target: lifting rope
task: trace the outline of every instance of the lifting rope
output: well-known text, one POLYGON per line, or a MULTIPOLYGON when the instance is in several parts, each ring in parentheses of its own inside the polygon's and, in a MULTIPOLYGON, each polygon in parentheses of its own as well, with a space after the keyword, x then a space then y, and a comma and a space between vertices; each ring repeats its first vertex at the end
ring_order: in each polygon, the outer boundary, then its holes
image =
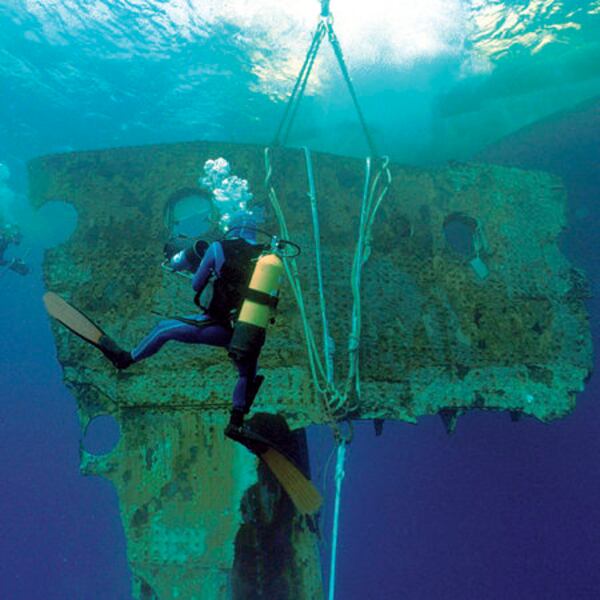
MULTIPOLYGON (((351 270, 351 288, 353 301, 351 319, 351 330, 348 341, 348 370, 344 385, 336 385, 334 374, 334 360, 335 346, 329 332, 322 269, 320 231, 311 152, 305 147, 304 152, 313 229, 323 342, 323 358, 320 353, 312 327, 308 320, 295 257, 283 258, 284 268, 299 310, 306 344, 310 372, 316 394, 320 399, 326 420, 332 429, 337 447, 335 482, 336 486, 332 532, 331 556, 328 599, 334 600, 342 481, 345 475, 346 448, 352 437, 350 417, 360 406, 361 394, 359 356, 361 329, 361 297, 362 269, 371 254, 372 229, 377 212, 390 187, 392 181, 388 157, 380 157, 381 163, 375 176, 372 175, 372 157, 379 157, 362 112, 336 35, 333 29, 333 19, 329 10, 329 0, 321 0, 321 15, 314 35, 273 140, 274 147, 286 144, 323 39, 327 35, 356 110, 371 156, 366 158, 358 237, 351 270), (350 433, 344 437, 339 426, 340 420, 348 420, 350 433)), ((265 148, 265 187, 279 225, 281 237, 290 239, 285 217, 272 182, 273 169, 269 149, 265 148)))
MULTIPOLYGON (((306 307, 299 277, 299 272, 295 258, 284 258, 284 268, 299 310, 306 344, 310 371, 316 393, 320 397, 327 422, 335 431, 337 422, 346 418, 357 409, 360 402, 360 384, 359 351, 362 321, 360 296, 362 275, 362 268, 369 258, 371 250, 372 229, 377 212, 391 184, 391 176, 387 158, 383 159, 381 167, 374 178, 371 174, 371 159, 367 157, 365 165, 365 182, 362 201, 358 240, 354 255, 351 276, 351 285, 353 300, 351 328, 348 342, 349 364, 345 383, 341 386, 336 385, 333 375, 333 343, 328 330, 327 314, 322 275, 320 241, 316 200, 316 194, 312 180, 312 169, 310 152, 305 149, 305 155, 309 180, 309 197, 311 201, 319 293, 324 345, 324 359, 320 355, 315 336, 306 314, 306 307), (352 396, 356 398, 353 404, 349 403, 352 396)), ((269 148, 265 149, 266 189, 277 219, 282 237, 289 240, 289 233, 285 217, 272 182, 272 168, 269 148)), ((341 437, 337 433, 336 440, 341 437)))
POLYGON ((341 499, 341 488, 345 475, 345 469, 344 471, 346 452, 346 442, 344 441, 338 444, 336 466, 335 480, 336 486, 336 492, 334 504, 334 516, 332 530, 332 537, 329 582, 328 595, 329 600, 334 600, 335 593, 337 545, 338 541, 340 505, 341 499))
POLYGON ((329 10, 329 0, 321 0, 321 15, 306 56, 285 109, 284 113, 276 132, 272 145, 276 146, 285 145, 287 141, 314 64, 323 39, 327 35, 352 100, 364 135, 370 152, 371 156, 380 156, 368 128, 346 65, 341 46, 333 27, 333 18, 329 10))
POLYGON ((326 375, 328 384, 332 384, 334 376, 333 367, 334 343, 329 333, 326 306, 323 282, 321 258, 320 230, 318 216, 316 190, 312 165, 312 159, 309 149, 305 147, 304 150, 309 189, 308 195, 311 202, 311 211, 313 223, 313 232, 315 240, 315 255, 322 321, 324 354, 325 358, 326 375))

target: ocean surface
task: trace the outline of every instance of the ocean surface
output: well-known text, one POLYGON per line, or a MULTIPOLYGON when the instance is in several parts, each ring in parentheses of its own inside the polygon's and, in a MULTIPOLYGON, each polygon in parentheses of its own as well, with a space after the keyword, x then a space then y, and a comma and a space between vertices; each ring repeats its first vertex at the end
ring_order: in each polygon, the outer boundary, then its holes
MULTIPOLYGON (((35 213, 28 202, 26 163, 31 158, 49 153, 201 139, 264 144, 271 141, 316 25, 320 8, 318 1, 232 0, 4 0, 0 5, 0 160, 11 175, 0 183, 0 216, 22 226, 23 244, 8 255, 25 257, 32 270, 26 277, 8 271, 0 276, 0 600, 128 600, 131 596, 125 541, 115 492, 107 481, 79 475, 80 428, 74 399, 64 385, 53 339, 41 299, 44 290, 41 267, 44 250, 69 238, 77 216, 59 203, 35 213)), ((382 436, 375 438, 371 422, 358 423, 348 455, 341 508, 336 597, 343 600, 600 599, 600 383, 592 375, 571 416, 547 425, 528 418, 513 424, 507 414, 472 412, 462 417, 454 434, 448 437, 439 417, 422 418, 417 426, 386 422, 382 436)), ((594 297, 588 302, 594 345, 600 337, 598 226, 600 222, 600 0, 503 0, 331 1, 334 24, 367 121, 379 150, 405 165, 434 166, 451 161, 488 161, 551 172, 560 176, 567 187, 569 226, 561 238, 561 250, 588 275, 594 297)), ((368 151, 330 47, 324 42, 288 144, 362 157, 368 151)), ((327 577, 334 468, 324 469, 333 444, 326 429, 309 432, 314 479, 327 495, 322 518, 324 573, 327 577)), ((90 444, 107 445, 114 432, 104 431, 90 444)))

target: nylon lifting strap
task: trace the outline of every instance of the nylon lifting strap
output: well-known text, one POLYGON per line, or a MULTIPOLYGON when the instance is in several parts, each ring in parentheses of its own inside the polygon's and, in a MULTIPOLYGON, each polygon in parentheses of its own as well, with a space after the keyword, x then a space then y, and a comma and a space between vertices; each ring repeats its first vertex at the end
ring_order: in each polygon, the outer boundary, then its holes
POLYGON ((329 10, 329 0, 321 0, 321 15, 305 59, 295 83, 273 141, 273 146, 285 145, 287 141, 314 64, 323 39, 327 35, 353 103, 370 152, 371 156, 380 156, 368 128, 363 114, 348 70, 346 65, 341 46, 333 28, 333 19, 329 10))
MULTIPOLYGON (((361 209, 359 236, 352 267, 351 284, 353 301, 352 316, 352 328, 348 343, 349 367, 346 383, 340 388, 334 383, 333 366, 334 343, 329 335, 321 265, 319 227, 315 186, 310 152, 304 148, 311 207, 323 334, 324 361, 321 361, 312 329, 306 318, 306 312, 296 264, 293 259, 284 260, 285 270, 299 308, 307 346, 310 369, 316 391, 324 400, 324 410, 331 425, 338 420, 333 413, 350 412, 347 402, 349 395, 354 391, 359 402, 360 390, 358 356, 361 324, 360 288, 362 267, 370 255, 371 230, 376 212, 388 190, 391 180, 387 158, 383 159, 382 164, 376 176, 372 179, 370 158, 366 160, 365 181, 361 209), (320 384, 319 379, 325 379, 325 385, 320 384)), ((320 19, 275 136, 275 144, 286 142, 323 38, 327 34, 356 108, 359 119, 372 154, 377 154, 362 113, 332 24, 332 19, 329 9, 329 0, 322 0, 320 19)), ((265 186, 279 224, 281 234, 285 239, 289 237, 284 215, 271 182, 272 172, 268 147, 265 151, 265 186)))
POLYGON ((306 168, 309 187, 308 195, 311 203, 311 211, 313 223, 313 233, 315 241, 315 256, 322 322, 323 342, 326 375, 328 386, 331 387, 334 381, 333 358, 335 349, 334 344, 329 331, 323 281, 320 236, 320 230, 318 217, 316 189, 312 165, 312 160, 309 148, 304 148, 306 168))
MULTIPOLYGON (((300 313, 306 345, 311 376, 315 391, 322 401, 323 410, 329 424, 333 426, 339 420, 356 409, 360 401, 360 391, 359 348, 361 332, 361 303, 360 294, 362 269, 370 256, 371 248, 372 229, 377 212, 391 185, 391 176, 386 158, 374 177, 371 171, 371 161, 368 157, 365 164, 365 181, 361 206, 361 213, 357 244, 352 265, 351 286, 353 301, 351 320, 351 330, 348 341, 349 366, 345 384, 337 386, 333 377, 333 356, 335 348, 328 331, 327 315, 321 265, 319 228, 310 152, 305 150, 313 223, 317 272, 323 333, 324 356, 322 361, 311 324, 308 319, 296 261, 292 258, 284 258, 284 268, 300 313), (348 400, 353 391, 357 403, 350 407, 348 400)), ((265 186, 283 238, 290 239, 285 217, 272 182, 272 167, 270 159, 270 151, 267 147, 265 151, 265 165, 266 173, 265 186)))

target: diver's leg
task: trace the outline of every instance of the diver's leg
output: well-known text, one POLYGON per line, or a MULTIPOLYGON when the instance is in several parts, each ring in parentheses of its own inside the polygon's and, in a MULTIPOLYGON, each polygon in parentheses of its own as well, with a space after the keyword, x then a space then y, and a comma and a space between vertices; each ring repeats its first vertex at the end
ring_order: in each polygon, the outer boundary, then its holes
POLYGON ((157 353, 165 343, 172 340, 184 343, 201 344, 224 347, 229 343, 231 336, 231 330, 223 325, 215 323, 206 326, 201 322, 209 319, 205 317, 193 317, 189 318, 198 321, 198 326, 174 319, 160 321, 155 328, 132 350, 131 355, 133 362, 139 362, 157 353))
POLYGON ((238 371, 238 380, 234 389, 233 398, 233 408, 247 413, 253 399, 252 394, 254 381, 256 377, 257 365, 257 356, 235 362, 238 371))
POLYGON ((225 432, 230 436, 232 430, 239 430, 243 424, 244 416, 248 413, 257 391, 255 384, 257 378, 256 374, 258 356, 254 356, 239 360, 233 360, 238 370, 238 380, 234 389, 232 408, 229 425, 225 432))

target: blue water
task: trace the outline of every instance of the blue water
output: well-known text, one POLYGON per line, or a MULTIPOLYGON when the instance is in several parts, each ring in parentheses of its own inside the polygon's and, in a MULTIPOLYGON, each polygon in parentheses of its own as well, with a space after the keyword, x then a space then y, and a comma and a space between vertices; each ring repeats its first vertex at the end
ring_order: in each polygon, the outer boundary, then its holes
MULTIPOLYGON (((22 223, 33 272, 26 279, 10 272, 0 280, 0 596, 12 600, 121 600, 130 598, 130 582, 115 492, 106 481, 78 475, 80 432, 74 399, 64 387, 42 301, 42 250, 65 238, 73 223, 56 207, 41 217, 28 206, 25 163, 34 156, 59 151, 198 139, 264 143, 270 140, 315 24, 319 3, 236 2, 135 0, 106 2, 7 0, 0 7, 0 161, 10 167, 9 196, 0 194, 0 209, 22 223)), ((600 556, 599 383, 593 376, 570 417, 546 426, 532 420, 511 423, 508 415, 473 413, 461 418, 456 433, 448 438, 438 418, 422 419, 418 426, 386 423, 383 437, 374 438, 371 423, 359 424, 349 454, 343 493, 338 564, 338 599, 591 599, 600 598, 600 556)), ((570 226, 562 241, 564 253, 586 271, 597 297, 600 275, 597 247, 600 187, 600 3, 589 1, 432 0, 415 3, 368 2, 368 6, 332 0, 335 22, 368 121, 380 149, 405 164, 428 165, 483 156, 488 145, 559 112, 596 102, 583 120, 574 119, 564 148, 544 147, 528 154, 498 153, 494 160, 551 171, 563 177, 569 194, 570 226)), ((358 156, 366 150, 329 49, 325 48, 289 142, 358 156)), ((317 483, 331 447, 327 431, 311 431, 313 463, 317 483)), ((327 554, 332 501, 330 467, 323 521, 327 554)), ((594 340, 600 335, 600 305, 596 296, 589 304, 594 340)))

